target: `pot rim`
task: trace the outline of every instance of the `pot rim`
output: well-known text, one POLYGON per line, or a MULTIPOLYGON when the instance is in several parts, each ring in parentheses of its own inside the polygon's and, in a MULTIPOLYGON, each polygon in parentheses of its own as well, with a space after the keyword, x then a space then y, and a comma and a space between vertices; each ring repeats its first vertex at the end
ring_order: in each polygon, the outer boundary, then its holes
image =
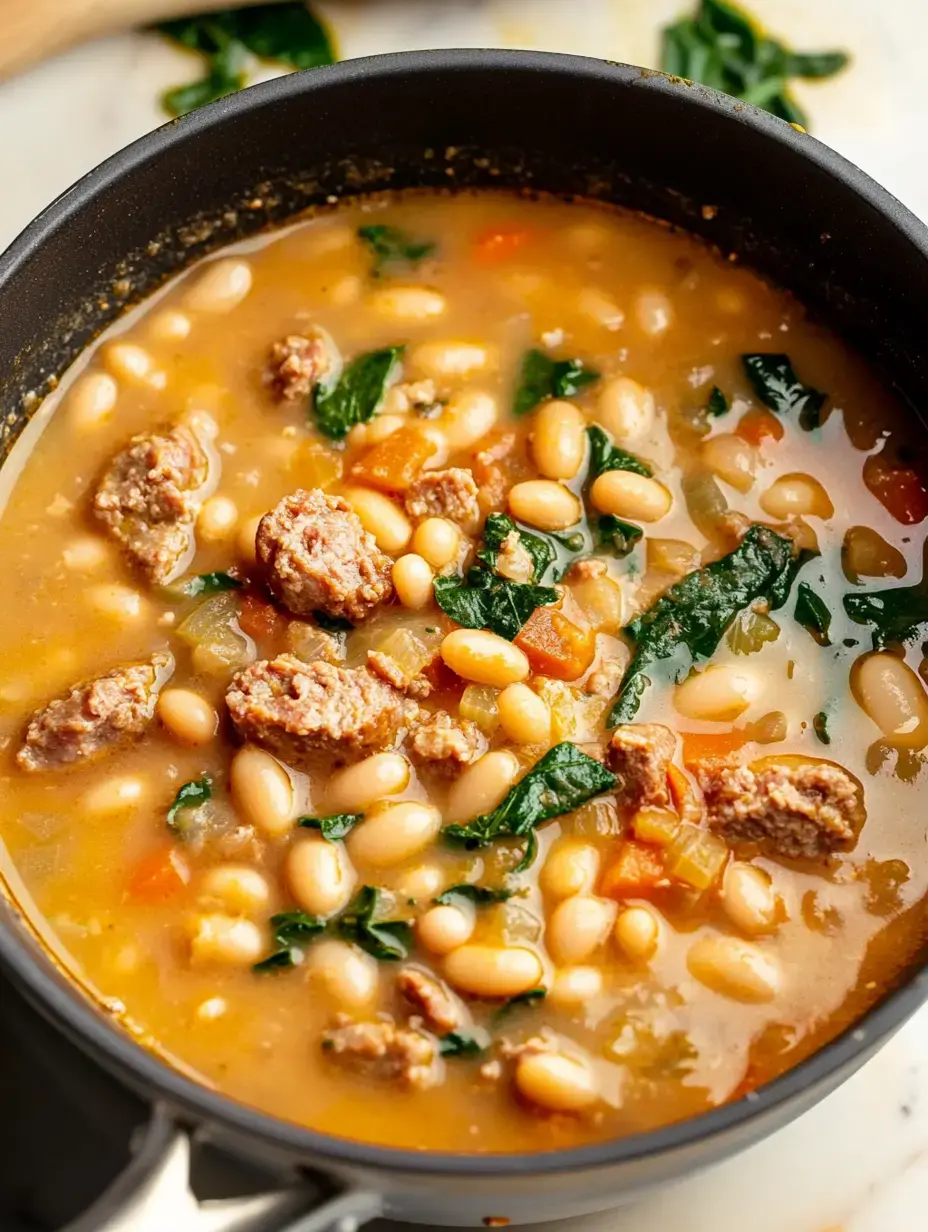
MULTIPOLYGON (((398 1174, 463 1175, 488 1179, 553 1173, 564 1174, 672 1154, 726 1135, 800 1096, 805 1090, 853 1068, 862 1055, 889 1037, 928 996, 928 960, 834 1039, 773 1081, 735 1101, 658 1129, 565 1150, 485 1155, 400 1149, 326 1134, 274 1117, 193 1080, 136 1041, 100 1009, 70 976, 67 986, 35 960, 13 926, 0 925, 0 960, 41 1009, 97 1060, 196 1121, 208 1121, 291 1154, 336 1166, 388 1170, 398 1174)), ((754 106, 680 78, 626 64, 559 53, 477 49, 385 53, 291 74, 243 90, 146 134, 90 171, 48 205, 0 256, 0 298, 5 281, 40 250, 44 241, 128 174, 176 143, 209 138, 210 131, 235 121, 236 116, 333 86, 345 87, 363 79, 468 71, 557 74, 580 81, 606 78, 618 85, 683 99, 686 105, 721 114, 818 166, 894 224, 923 259, 928 259, 928 229, 886 189, 828 146, 754 106)))

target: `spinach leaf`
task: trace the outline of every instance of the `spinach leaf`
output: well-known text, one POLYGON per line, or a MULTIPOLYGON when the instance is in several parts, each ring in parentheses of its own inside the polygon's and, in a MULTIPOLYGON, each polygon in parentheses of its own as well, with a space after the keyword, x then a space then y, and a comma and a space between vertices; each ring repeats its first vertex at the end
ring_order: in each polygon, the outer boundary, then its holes
POLYGON ((271 974, 296 967, 303 961, 303 951, 297 947, 287 947, 273 952, 267 957, 252 965, 252 972, 259 974, 271 974))
POLYGON ((352 904, 337 921, 337 927, 342 936, 354 942, 377 959, 384 961, 398 961, 407 958, 411 941, 412 927, 408 921, 381 921, 375 920, 381 901, 381 890, 370 886, 363 886, 352 904))
POLYGON ((813 729, 820 742, 826 745, 831 744, 831 737, 828 728, 829 717, 826 711, 819 711, 813 718, 813 729))
POLYGON ((461 883, 451 887, 443 892, 434 899, 435 904, 452 905, 455 898, 463 898, 475 905, 485 905, 507 901, 517 892, 513 890, 501 889, 484 887, 469 883, 461 883))
POLYGON ((493 1017, 494 1021, 498 1022, 516 1009, 537 1004, 546 998, 548 990, 541 988, 535 988, 509 998, 498 1008, 493 1017))
POLYGON ((299 819, 297 824, 301 827, 319 830, 326 841, 333 842, 343 839, 364 816, 360 813, 348 813, 321 817, 304 816, 299 819))
POLYGON ((336 633, 349 632, 353 630, 354 626, 351 622, 344 618, 331 616, 323 611, 319 610, 313 612, 313 617, 316 624, 320 629, 330 633, 336 633))
POLYGON ((604 472, 615 470, 625 470, 648 477, 652 475, 652 468, 646 463, 619 447, 614 445, 608 433, 596 423, 587 427, 587 434, 590 445, 590 454, 586 480, 588 484, 604 472))
POLYGON ((511 871, 514 876, 526 871, 533 865, 538 853, 538 844, 537 835, 534 828, 527 833, 525 844, 521 858, 513 867, 511 871))
POLYGON ((788 571, 792 556, 791 542, 763 525, 755 524, 749 529, 740 545, 732 553, 684 577, 622 631, 634 642, 634 655, 624 675, 617 698, 607 719, 608 727, 631 721, 637 711, 644 692, 651 682, 646 674, 650 666, 685 652, 691 662, 698 657, 709 658, 736 615, 756 599, 767 598, 774 607, 778 580, 788 571))
POLYGON ((556 602, 558 595, 556 589, 524 583, 518 583, 496 577, 484 569, 475 567, 469 570, 466 579, 455 577, 436 577, 433 584, 434 595, 439 607, 457 623, 467 628, 482 629, 486 628, 509 640, 513 640, 537 607, 556 602))
POLYGON ((317 426, 323 434, 337 440, 343 439, 351 427, 358 423, 368 422, 375 414, 396 372, 405 347, 395 346, 360 355, 346 365, 334 385, 317 384, 313 398, 313 410, 317 426))
POLYGON ((829 633, 831 621, 831 613, 825 602, 817 595, 807 583, 801 582, 797 588, 797 596, 794 614, 796 619, 812 636, 820 645, 827 646, 831 644, 829 633))
POLYGON ((540 350, 532 349, 527 352, 523 359, 517 388, 513 404, 513 414, 523 415, 534 409, 542 401, 553 398, 569 398, 600 378, 599 371, 585 367, 580 359, 555 361, 540 350))
POLYGON ((225 572, 219 571, 195 576, 185 580, 179 585, 184 596, 190 598, 210 595, 233 589, 241 589, 243 585, 242 581, 225 572))
POLYGON ((536 827, 553 818, 572 811, 596 796, 613 789, 617 782, 616 777, 597 761, 585 754, 568 741, 553 746, 539 761, 508 793, 498 807, 465 825, 454 825, 444 828, 443 835, 446 841, 470 850, 487 846, 498 838, 529 836, 536 827))
POLYGON ((186 810, 196 808, 210 800, 212 796, 212 781, 209 775, 205 774, 199 779, 190 781, 183 784, 177 792, 174 800, 167 813, 167 825, 173 831, 183 836, 184 829, 178 818, 178 814, 186 810))
POLYGON ((488 1034, 483 1031, 478 1031, 471 1034, 452 1032, 442 1037, 439 1043, 439 1055, 446 1057, 473 1058, 482 1055, 491 1046, 488 1034))
POLYGON ((872 644, 874 649, 883 649, 894 644, 904 644, 924 635, 928 617, 928 555, 922 580, 914 585, 861 593, 851 593, 844 596, 843 603, 847 615, 856 623, 873 625, 872 644))
POLYGON ((303 947, 325 931, 326 923, 300 910, 293 911, 276 914, 270 920, 274 939, 279 948, 264 959, 253 965, 252 970, 257 973, 274 973, 297 966, 303 961, 304 954, 303 947))
POLYGON ((844 52, 792 53, 777 41, 760 35, 744 12, 723 0, 700 0, 693 17, 687 17, 664 29, 661 68, 669 74, 697 81, 764 108, 788 122, 808 127, 808 120, 789 93, 789 79, 796 77, 818 79, 833 76, 849 62, 844 52))
POLYGON ((786 602, 798 576, 806 564, 820 556, 820 552, 816 549, 802 548, 796 555, 792 557, 787 567, 779 577, 774 580, 769 594, 771 610, 775 610, 783 606, 786 602))
POLYGON ((597 550, 608 552, 620 559, 632 552, 643 536, 643 529, 637 525, 626 522, 610 514, 603 514, 592 520, 590 524, 593 532, 597 550))
POLYGON ((711 390, 706 405, 706 409, 709 414, 714 417, 718 417, 725 414, 730 408, 730 403, 726 396, 719 387, 714 385, 711 390))
POLYGON ((507 515, 499 513, 491 513, 486 518, 483 530, 483 547, 477 554, 477 558, 491 569, 495 569, 502 544, 509 534, 515 532, 519 535, 520 544, 528 553, 532 560, 533 570, 532 580, 537 583, 541 581, 548 568, 556 559, 556 550, 549 538, 518 525, 507 515))
POLYGON ((386 266, 397 264, 414 264, 435 251, 437 244, 433 241, 414 240, 404 231, 396 227, 385 225, 369 225, 358 228, 357 234, 369 247, 373 256, 372 274, 378 278, 386 266))
POLYGON ((302 2, 248 6, 243 8, 175 19, 160 24, 157 29, 171 40, 204 56, 207 71, 202 79, 167 91, 162 95, 162 104, 170 115, 179 116, 244 87, 248 53, 299 69, 334 63, 335 55, 325 28, 302 2))
POLYGON ((742 363, 746 374, 760 400, 770 409, 782 415, 797 413, 800 427, 807 431, 821 426, 821 412, 828 395, 801 382, 792 367, 789 358, 784 354, 758 353, 742 355, 742 363))

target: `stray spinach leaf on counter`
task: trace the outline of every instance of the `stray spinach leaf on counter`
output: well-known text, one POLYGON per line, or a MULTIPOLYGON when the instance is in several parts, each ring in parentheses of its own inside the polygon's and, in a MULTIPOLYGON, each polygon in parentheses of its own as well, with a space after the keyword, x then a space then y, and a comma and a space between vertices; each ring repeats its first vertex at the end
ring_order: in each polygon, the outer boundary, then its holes
POLYGON ((167 813, 167 826, 182 837, 184 837, 184 828, 179 819, 178 814, 186 810, 197 808, 212 798, 212 781, 209 775, 203 775, 200 779, 189 781, 183 784, 177 792, 174 800, 167 813))
POLYGON ((643 536, 643 529, 637 525, 626 522, 610 514, 604 514, 590 520, 590 524, 594 535, 596 548, 601 551, 606 551, 619 558, 623 558, 633 550, 643 536))
POLYGON ((590 483, 604 472, 615 470, 624 470, 648 477, 652 476, 652 468, 645 462, 617 446, 614 445, 608 433, 600 425, 592 424, 587 429, 587 434, 590 445, 590 454, 586 482, 590 483))
POLYGON ((326 29, 301 1, 288 3, 252 5, 239 9, 178 18, 160 24, 156 28, 171 40, 206 57, 206 74, 202 79, 167 91, 162 95, 162 104, 170 115, 179 116, 242 88, 249 54, 299 69, 334 63, 335 55, 326 29))
POLYGON ((194 576, 182 582, 180 588, 185 597, 190 598, 201 596, 207 596, 233 589, 241 589, 243 585, 242 581, 225 572, 220 571, 194 576))
POLYGON ((498 1008, 493 1017, 494 1022, 498 1022, 512 1011, 517 1008, 535 1005, 546 998, 548 990, 541 988, 535 988, 509 998, 498 1008))
POLYGON ((299 910, 272 915, 270 922, 273 930, 273 938, 279 948, 264 959, 253 965, 252 970, 257 973, 272 973, 291 968, 300 964, 304 957, 303 947, 321 934, 325 929, 326 923, 299 910))
POLYGON ((520 416, 532 410, 543 401, 554 398, 569 398, 600 378, 599 371, 586 367, 580 359, 554 360, 538 349, 527 351, 523 359, 513 406, 513 413, 520 416))
POLYGON ((507 901, 517 893, 513 890, 501 889, 484 887, 469 883, 460 883, 449 888, 436 897, 433 901, 437 904, 452 905, 455 898, 463 898, 475 905, 485 905, 507 901))
MULTIPOLYGON (((924 568, 921 582, 914 585, 861 593, 851 593, 844 596, 843 604, 847 614, 855 623, 872 625, 872 648, 879 650, 894 644, 904 644, 924 635, 928 619, 928 568, 924 568)), ((928 552, 926 552, 926 565, 928 565, 928 552)))
POLYGON ((405 349, 405 346, 393 346, 360 355, 345 366, 334 385, 322 383, 316 386, 313 396, 313 411, 317 427, 324 435, 337 440, 343 439, 351 427, 358 423, 368 422, 375 414, 388 389, 405 349))
POLYGON ((374 920, 381 903, 381 891, 375 887, 363 886, 346 912, 337 920, 336 927, 342 936, 354 942, 377 959, 384 961, 400 961, 407 957, 411 941, 412 927, 408 921, 392 921, 374 920))
POLYGON ((821 743, 827 745, 831 743, 831 737, 828 729, 829 715, 824 711, 819 711, 813 718, 813 729, 815 734, 821 743))
POLYGON ((442 1037, 439 1042, 439 1054, 444 1057, 473 1058, 482 1055, 488 1048, 490 1044, 489 1035, 481 1030, 470 1034, 452 1032, 442 1037))
POLYGON ((607 728, 631 721, 637 711, 644 692, 651 682, 646 673, 650 666, 685 651, 689 661, 711 657, 736 614, 759 598, 767 599, 774 609, 786 600, 782 579, 789 576, 792 557, 792 543, 763 525, 752 524, 739 547, 726 556, 684 577, 623 630, 634 644, 634 654, 622 680, 619 692, 607 719, 607 728))
POLYGON ((357 234, 369 247, 373 256, 372 275, 379 278, 386 266, 397 264, 414 264, 434 252, 437 246, 434 241, 414 240, 407 232, 392 226, 379 224, 359 227, 357 234))
POLYGON ((362 820, 363 814, 359 813, 334 814, 324 818, 307 816, 300 817, 297 824, 301 827, 319 830, 323 838, 331 843, 345 838, 355 825, 362 820))
POLYGON ((717 386, 713 386, 707 401, 706 409, 709 414, 714 417, 718 417, 727 413, 730 408, 730 403, 723 391, 717 386))
POLYGON ((788 86, 791 77, 818 80, 833 76, 848 64, 848 56, 840 51, 801 53, 791 52, 776 40, 763 36, 744 12, 723 0, 700 0, 693 18, 684 18, 663 30, 661 69, 667 73, 699 82, 754 104, 787 121, 808 127, 807 118, 790 94, 788 86))
POLYGON ((556 602, 559 593, 553 588, 513 582, 497 577, 483 568, 474 567, 469 570, 465 579, 454 577, 436 577, 433 584, 435 599, 441 609, 461 626, 474 629, 488 629, 509 640, 513 640, 537 607, 556 602))
POLYGON ((807 431, 819 427, 821 423, 821 412, 828 395, 802 383, 793 369, 788 356, 774 353, 758 353, 741 355, 743 368, 760 400, 770 409, 782 415, 797 413, 800 427, 807 431))
POLYGON ((797 595, 794 614, 797 622, 803 626, 820 645, 828 647, 831 643, 829 634, 831 621, 831 612, 825 603, 806 582, 801 582, 797 588, 797 595))
POLYGON ((496 568, 500 550, 504 541, 510 533, 516 532, 519 536, 520 545, 528 552, 533 564, 532 581, 540 583, 546 571, 556 558, 556 550, 548 537, 536 532, 532 532, 517 524, 507 514, 491 513, 486 518, 483 530, 483 547, 477 554, 477 559, 492 569, 496 568))
POLYGON ((442 831, 445 841, 470 850, 487 846, 497 839, 528 836, 539 825, 558 816, 573 811, 594 797, 613 789, 617 782, 616 777, 597 761, 585 754, 570 742, 564 741, 551 748, 508 793, 498 807, 464 825, 449 825, 442 831))

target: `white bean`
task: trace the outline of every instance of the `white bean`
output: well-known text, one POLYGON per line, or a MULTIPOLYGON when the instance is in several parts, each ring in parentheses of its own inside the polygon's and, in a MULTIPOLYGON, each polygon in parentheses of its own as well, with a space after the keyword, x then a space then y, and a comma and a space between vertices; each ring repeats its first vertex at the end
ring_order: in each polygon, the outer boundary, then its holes
POLYGON ((237 526, 239 514, 235 502, 226 496, 216 495, 205 501, 198 514, 196 526, 198 535, 208 542, 218 542, 233 534, 237 526))
POLYGON ((335 773, 329 782, 325 795, 327 810, 331 813, 363 813, 382 798, 403 792, 408 784, 410 775, 409 763, 403 756, 393 751, 374 754, 335 773))
POLYGON ((247 819, 266 835, 276 836, 289 832, 295 820, 293 789, 290 777, 283 765, 269 753, 254 745, 245 745, 237 751, 232 760, 230 774, 230 785, 234 800, 247 819))
POLYGON ((350 833, 347 842, 352 859, 359 863, 382 867, 388 867, 403 863, 431 845, 441 829, 441 815, 435 807, 413 801, 408 801, 387 807, 368 817, 350 833))
POLYGON ((606 381, 601 388, 598 396, 596 418, 612 435, 620 443, 632 442, 647 436, 653 426, 655 418, 655 402, 652 392, 631 378, 620 376, 606 381))
POLYGON ((127 586, 117 583, 92 586, 85 592, 88 603, 95 612, 118 624, 128 625, 134 623, 141 617, 146 606, 139 592, 127 586))
POLYGON ((291 891, 297 903, 311 915, 326 918, 338 912, 347 906, 356 882, 356 875, 342 844, 328 841, 320 837, 310 837, 297 842, 289 849, 286 860, 286 876, 291 891))
POLYGON ((250 265, 241 259, 232 257, 210 261, 184 296, 186 306, 193 311, 212 313, 226 313, 238 305, 250 292, 253 279, 250 265))
POLYGON ((485 630, 467 629, 457 629, 446 636, 441 643, 440 652, 442 659, 451 670, 466 680, 499 688, 525 679, 530 673, 529 661, 521 649, 497 634, 485 630))
POLYGON ((497 419, 498 411, 496 399, 488 393, 474 389, 465 389, 453 395, 444 413, 434 426, 442 433, 447 444, 452 450, 463 450, 471 447, 490 431, 497 419))
POLYGON ((423 900, 431 899, 438 895, 447 884, 446 874, 440 866, 433 864, 423 864, 410 870, 400 877, 395 886, 397 894, 406 899, 423 900))
POLYGON ((537 744, 546 744, 550 741, 551 727, 551 714, 546 702, 524 683, 514 683, 504 688, 497 697, 497 703, 500 722, 506 736, 515 743, 528 745, 537 744))
POLYGON ((772 1001, 780 988, 780 973, 776 960, 753 944, 727 935, 715 935, 701 938, 692 945, 687 956, 687 967, 693 977, 714 991, 735 1000, 760 1003, 772 1001))
POLYGON ((151 320, 148 327, 149 336, 156 342, 167 343, 182 341, 188 337, 192 328, 192 323, 190 317, 179 311, 171 309, 165 309, 158 312, 151 320))
POLYGON ((570 966, 559 969, 556 973, 553 984, 548 996, 548 1000, 558 1006, 570 1007, 579 1005, 584 1006, 602 993, 604 980, 602 972, 599 968, 591 966, 570 966))
POLYGON ((648 522, 657 522, 668 513, 672 505, 672 496, 668 489, 655 479, 624 470, 606 471, 597 477, 590 490, 590 500, 598 511, 624 519, 648 522))
POLYGON ((754 934, 770 931, 776 926, 777 908, 776 896, 769 874, 751 864, 740 861, 732 861, 725 870, 722 882, 721 905, 732 923, 744 933, 754 934))
POLYGON ((466 944, 454 950, 445 959, 444 970, 449 982, 461 991, 475 996, 493 998, 510 998, 538 986, 543 974, 542 963, 535 951, 522 947, 498 947, 474 944, 466 944))
POLYGON ((416 928, 419 940, 424 947, 433 953, 441 955, 447 954, 468 942, 474 930, 474 923, 473 913, 467 913, 450 904, 440 904, 429 909, 418 918, 416 928))
POLYGON ((104 348, 102 355, 103 361, 110 373, 119 380, 136 387, 146 387, 158 390, 164 389, 166 385, 166 374, 158 368, 152 355, 145 349, 137 344, 125 342, 113 342, 104 348))
POLYGON ((540 875, 540 884, 545 893, 554 899, 564 899, 578 894, 589 895, 595 887, 600 867, 600 856, 598 850, 590 844, 569 840, 561 840, 553 845, 549 851, 540 875))
POLYGON ((379 973, 376 960, 355 946, 335 939, 326 939, 313 944, 308 951, 306 964, 311 981, 321 984, 326 994, 345 1012, 356 1012, 367 1008, 376 999, 379 988, 379 973))
POLYGON ((674 314, 672 305, 668 297, 662 292, 655 290, 647 290, 640 293, 636 298, 634 309, 637 322, 643 333, 652 338, 659 337, 667 331, 673 322, 674 314))
POLYGON ((733 721, 746 711, 764 692, 764 679, 754 669, 726 664, 711 666, 690 676, 674 689, 674 708, 687 718, 720 722, 733 721))
POLYGON ((614 901, 587 894, 577 894, 563 900, 555 909, 549 920, 546 932, 547 943, 559 963, 566 964, 583 963, 604 943, 615 919, 617 907, 614 901))
POLYGON ((447 518, 431 517, 422 521, 413 534, 411 545, 412 552, 422 558, 435 570, 440 570, 457 559, 461 549, 462 535, 458 526, 447 518))
POLYGON ((218 728, 218 716, 212 705, 204 698, 193 690, 181 688, 167 688, 160 693, 157 704, 157 715, 169 733, 182 743, 196 746, 210 742, 216 735, 218 728))
POLYGON ((524 1054, 518 1061, 515 1074, 515 1084, 520 1094, 531 1103, 550 1111, 564 1113, 579 1112, 593 1105, 599 1098, 594 1071, 589 1064, 553 1051, 524 1054))
POLYGON ((395 284, 382 287, 372 293, 368 300, 369 307, 379 315, 395 321, 410 323, 433 320, 443 315, 447 309, 447 301, 441 293, 427 287, 395 284))
POLYGON ((626 955, 635 962, 644 962, 652 957, 657 947, 660 933, 660 927, 654 912, 646 906, 634 905, 622 910, 617 917, 614 930, 617 943, 626 955))
POLYGON ((894 745, 909 748, 923 748, 928 742, 928 697, 920 677, 899 657, 888 652, 877 652, 858 660, 852 675, 853 691, 864 711, 894 745))
POLYGON ((116 406, 118 394, 118 386, 113 376, 108 373, 92 372, 81 377, 72 388, 67 401, 67 412, 70 421, 78 431, 83 432, 93 430, 108 420, 116 406))
POLYGON ((550 479, 559 480, 573 479, 578 472, 583 461, 586 447, 586 419, 582 412, 570 402, 556 399, 544 404, 535 415, 532 439, 532 451, 536 466, 542 475, 550 479))
POLYGON ((754 484, 757 461, 757 451, 749 444, 736 435, 727 433, 713 436, 702 445, 701 453, 703 461, 714 473, 741 493, 747 493, 754 484))
POLYGON ((248 915, 255 914, 266 908, 270 900, 270 888, 266 877, 257 870, 245 865, 230 865, 213 866, 204 873, 199 886, 199 897, 204 900, 217 900, 226 908, 248 915))
POLYGON ((492 348, 481 344, 459 341, 429 342, 418 345, 409 354, 410 367, 436 380, 468 377, 495 367, 496 356, 492 348))
POLYGON ((188 925, 191 962, 197 965, 212 963, 233 966, 250 966, 260 958, 264 945, 261 930, 251 921, 237 917, 217 913, 196 916, 188 925))
POLYGON ((110 554, 108 544, 98 537, 89 535, 71 541, 63 550, 62 557, 65 564, 68 568, 78 572, 92 572, 98 570, 108 561, 110 554))
POLYGON ((515 754, 509 750, 501 749, 488 752, 458 775, 452 784, 447 796, 444 812, 445 821, 450 824, 457 824, 491 811, 501 803, 519 774, 520 764, 515 754))
POLYGON ((428 562, 421 556, 414 553, 405 553, 395 561, 392 571, 392 578, 398 599, 409 610, 420 610, 432 603, 434 574, 428 562))
POLYGON ((788 474, 777 479, 759 498, 761 509, 772 517, 783 520, 799 516, 814 516, 826 519, 833 517, 834 507, 825 489, 818 480, 807 474, 788 474))
POLYGON ((561 483, 550 479, 526 480, 510 488, 508 499, 509 510, 513 517, 530 525, 545 530, 563 530, 576 524, 581 515, 581 505, 577 496, 561 483))
POLYGON ((133 776, 122 776, 105 779, 89 789, 82 799, 83 810, 90 815, 111 815, 134 810, 141 803, 145 793, 143 780, 133 776))
POLYGON ((344 490, 343 497, 349 503, 364 527, 373 537, 383 552, 395 554, 405 550, 412 536, 412 526, 402 509, 392 500, 384 494, 369 488, 351 487, 344 490))

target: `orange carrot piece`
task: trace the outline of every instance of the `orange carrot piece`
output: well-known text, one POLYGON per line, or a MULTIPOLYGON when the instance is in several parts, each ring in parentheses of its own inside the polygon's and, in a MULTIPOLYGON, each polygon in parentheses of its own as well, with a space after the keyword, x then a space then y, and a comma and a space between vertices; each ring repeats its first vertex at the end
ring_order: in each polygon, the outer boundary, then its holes
POLYGON ((912 468, 894 467, 881 459, 880 454, 869 457, 864 466, 864 481, 871 492, 897 521, 905 525, 912 525, 922 522, 928 515, 928 493, 923 479, 912 468))
POLYGON ((606 868, 601 885, 601 893, 608 897, 619 899, 634 896, 645 896, 667 878, 659 850, 653 846, 633 840, 625 840, 616 857, 606 868))
POLYGON ((702 818, 703 812, 703 804, 701 798, 701 794, 682 769, 675 765, 670 765, 668 769, 668 783, 670 794, 676 810, 681 819, 697 825, 702 818))
POLYGON ((399 429, 369 450, 352 468, 352 476, 372 487, 385 492, 402 492, 409 488, 418 476, 424 463, 436 449, 436 443, 414 428, 399 429))
POLYGON ((554 608, 536 608, 515 639, 515 644, 524 651, 534 672, 564 681, 576 680, 591 666, 595 655, 595 633, 581 628, 554 608))
POLYGON ((533 237, 530 229, 511 225, 502 225, 489 229, 478 235, 474 243, 473 254, 476 261, 489 265, 501 263, 511 258, 528 245, 533 237))
POLYGON ((183 854, 176 845, 159 848, 147 854, 135 865, 129 877, 128 890, 131 898, 141 903, 154 904, 168 901, 181 892, 190 881, 190 870, 183 854))
MULTIPOLYGON (((725 758, 738 751, 748 742, 743 730, 734 729, 723 733, 685 732, 681 733, 684 764, 689 765, 697 761, 716 758, 725 758)), ((671 778, 671 790, 673 793, 673 782, 671 778)))
POLYGON ((741 439, 754 446, 759 447, 767 440, 779 441, 784 435, 784 426, 774 413, 765 409, 753 409, 743 415, 736 428, 736 433, 741 439))
POLYGON ((258 641, 282 637, 286 629, 286 620, 269 601, 253 591, 247 591, 242 596, 238 623, 242 632, 258 641))

